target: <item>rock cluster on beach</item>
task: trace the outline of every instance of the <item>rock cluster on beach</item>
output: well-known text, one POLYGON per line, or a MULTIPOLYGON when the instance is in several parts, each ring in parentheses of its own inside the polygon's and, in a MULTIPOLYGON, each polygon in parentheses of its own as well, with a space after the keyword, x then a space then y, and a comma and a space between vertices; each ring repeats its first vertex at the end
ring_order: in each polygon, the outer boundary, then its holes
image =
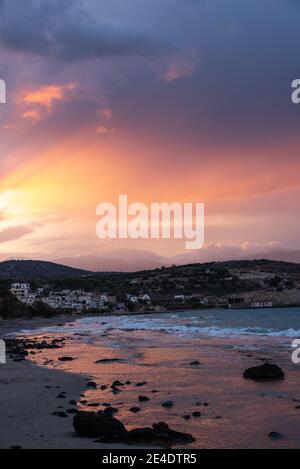
POLYGON ((155 424, 151 427, 139 428, 128 431, 123 423, 114 417, 112 413, 101 411, 93 413, 80 411, 74 416, 73 424, 76 432, 79 436, 84 437, 98 438, 97 442, 108 443, 147 444, 154 444, 162 446, 171 446, 175 444, 187 444, 195 441, 192 435, 174 431, 164 422, 155 424))
POLYGON ((266 364, 264 364, 260 366, 250 368, 246 370, 245 371, 243 375, 245 379, 259 380, 282 379, 284 378, 284 373, 280 367, 274 364, 264 363, 266 364))

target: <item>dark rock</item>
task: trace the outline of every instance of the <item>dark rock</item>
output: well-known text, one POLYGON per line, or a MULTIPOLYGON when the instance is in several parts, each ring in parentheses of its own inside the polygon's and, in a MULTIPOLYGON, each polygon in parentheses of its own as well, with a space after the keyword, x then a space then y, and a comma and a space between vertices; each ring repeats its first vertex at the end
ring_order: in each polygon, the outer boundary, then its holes
POLYGON ((69 400, 69 404, 75 406, 77 405, 77 402, 75 400, 71 400, 70 402, 69 400))
POLYGON ((284 373, 281 368, 274 364, 273 364, 266 363, 262 365, 257 367, 253 367, 246 370, 243 375, 245 379, 259 380, 280 379, 284 378, 284 373))
POLYGON ((141 382, 140 382, 136 384, 136 387, 141 387, 147 385, 147 382, 145 381, 141 382))
POLYGON ((88 381, 87 384, 88 387, 96 389, 97 387, 97 383, 96 383, 93 381, 88 381))
POLYGON ((192 366, 196 366, 200 365, 200 362, 198 361, 194 361, 189 364, 192 366))
POLYGON ((300 410, 300 405, 298 405, 294 408, 298 410, 299 408, 300 410))
POLYGON ((196 411, 195 412, 194 411, 192 415, 194 415, 192 416, 196 418, 201 417, 201 413, 196 411))
POLYGON ((118 413, 118 409, 113 407, 107 407, 103 412, 106 414, 113 415, 117 413, 118 413))
POLYGON ((162 405, 162 407, 167 408, 172 408, 174 405, 173 401, 169 401, 171 400, 164 402, 162 405))
POLYGON ((105 385, 101 385, 100 390, 102 390, 102 391, 107 389, 107 386, 105 385))
POLYGON ((78 412, 78 410, 74 408, 70 409, 69 408, 66 412, 69 414, 77 414, 78 412))
POLYGON ((127 433, 126 440, 128 443, 135 444, 146 444, 164 446, 171 446, 175 444, 185 444, 190 443, 195 441, 192 435, 174 431, 164 422, 159 422, 161 423, 153 424, 152 428, 140 428, 132 430, 127 433))
POLYGON ((65 412, 61 411, 57 411, 51 414, 54 416, 60 417, 63 418, 69 417, 68 416, 65 412))
POLYGON ((94 363, 97 364, 107 364, 117 362, 121 360, 118 358, 113 358, 111 359, 104 359, 98 360, 94 363))
POLYGON ((102 406, 105 407, 111 407, 111 403, 103 403, 102 406))
POLYGON ((100 411, 96 413, 88 412, 78 412, 75 416, 73 422, 74 427, 76 432, 79 436, 85 437, 98 438, 105 438, 114 442, 117 438, 120 442, 126 436, 127 430, 122 422, 114 418, 111 414, 100 411))
POLYGON ((74 360, 75 359, 71 357, 67 357, 67 356, 65 357, 59 357, 58 360, 62 362, 69 362, 74 360))
POLYGON ((99 407, 100 404, 98 403, 90 403, 89 402, 88 407, 99 407))
POLYGON ((65 393, 61 393, 56 397, 59 399, 65 399, 66 397, 65 393))
POLYGON ((187 420, 191 419, 191 416, 187 414, 188 415, 184 415, 183 418, 183 419, 187 420))
POLYGON ((121 391, 119 388, 115 387, 112 389, 112 393, 115 395, 119 394, 121 391))
POLYGON ((273 440, 279 440, 283 438, 283 435, 277 432, 270 432, 268 435, 269 438, 273 440))
POLYGON ((151 400, 146 396, 142 396, 140 395, 138 399, 139 399, 140 402, 147 402, 151 400))
MULTIPOLYGON (((176 444, 187 444, 195 441, 192 435, 178 432, 171 429, 169 427, 166 423, 162 422, 155 424, 151 427, 139 428, 128 431, 126 429, 122 423, 110 415, 106 416, 105 426, 102 425, 104 416, 98 416, 95 421, 97 423, 96 427, 92 433, 101 433, 100 438, 95 442, 104 443, 117 443, 138 444, 155 445, 165 447, 170 447, 176 444)), ((82 419, 78 413, 74 420, 74 426, 78 434, 78 417, 82 419)), ((80 436, 86 436, 87 432, 90 436, 92 431, 87 431, 84 425, 84 435, 79 433, 80 436)), ((93 420, 90 416, 89 420, 93 420)))
POLYGON ((133 413, 137 413, 141 411, 142 410, 138 407, 132 407, 128 410, 133 413))
POLYGON ((112 387, 115 387, 124 386, 124 383, 118 380, 116 380, 112 385, 112 387))
POLYGON ((80 404, 85 405, 89 402, 86 400, 82 400, 81 399, 80 404))

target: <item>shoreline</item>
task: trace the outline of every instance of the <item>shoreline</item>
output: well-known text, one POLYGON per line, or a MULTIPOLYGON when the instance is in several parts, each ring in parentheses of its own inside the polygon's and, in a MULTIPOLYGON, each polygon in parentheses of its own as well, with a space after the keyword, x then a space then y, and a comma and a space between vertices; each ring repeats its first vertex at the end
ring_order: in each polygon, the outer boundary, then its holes
MULTIPOLYGON (((95 439, 78 437, 73 427, 73 414, 69 413, 67 417, 62 418, 52 414, 76 408, 70 404, 71 401, 78 402, 87 390, 87 383, 92 378, 87 374, 78 374, 42 367, 28 359, 15 360, 7 354, 6 364, 0 364, 0 394, 2 398, 0 402, 0 449, 113 449, 130 448, 124 444, 105 444, 95 443, 95 439), (65 398, 59 400, 58 396, 65 392, 65 398)), ((16 320, 6 321, 5 334, 18 333, 25 324, 35 329, 53 324, 64 319, 66 324, 70 321, 70 317, 57 317, 49 319, 36 318, 32 320, 16 320)), ((0 331, 4 330, 0 321, 0 331)))
MULTIPOLYGON (((103 449, 134 448, 125 444, 95 444, 95 439, 76 437, 73 427, 73 413, 63 419, 52 412, 65 412, 74 408, 69 401, 76 401, 77 410, 99 411, 105 402, 118 409, 117 417, 130 429, 147 426, 164 419, 172 428, 193 435, 197 441, 189 448, 229 448, 232 441, 239 448, 275 448, 298 447, 300 443, 300 425, 298 381, 299 368, 291 364, 289 350, 282 347, 282 340, 265 337, 222 338, 210 337, 180 337, 162 330, 149 330, 119 329, 116 325, 101 321, 101 317, 93 317, 100 331, 94 336, 63 326, 83 317, 58 316, 50 319, 17 320, 0 322, 0 329, 5 336, 30 329, 30 334, 20 334, 28 340, 39 343, 45 339, 55 340, 63 344, 63 348, 38 349, 24 361, 15 361, 9 357, 7 365, 0 365, 0 392, 3 397, 0 403, 0 447, 88 449, 103 449), (281 382, 253 383, 242 379, 243 370, 267 361, 278 363, 286 373, 286 379, 281 382), (283 432, 283 440, 273 441, 267 435, 272 431, 283 432), (132 383, 116 389, 111 385, 116 380, 132 383), (175 401, 172 409, 162 409, 161 404, 169 400, 175 401), (130 413, 130 407, 138 405, 142 410, 137 414, 130 413), (151 402, 138 402, 139 395, 148 396, 151 402), (43 328, 59 326, 56 332, 44 332, 43 328), (97 389, 89 388, 86 383, 92 380, 97 383, 97 389), (64 362, 59 360, 61 356, 72 357, 72 361, 64 362), (146 385, 140 388, 136 383, 146 381, 146 385), (200 411, 200 418, 194 418, 193 414, 200 411), (62 399, 57 396, 66 393, 62 399)), ((139 444, 138 448, 148 447, 139 444)))

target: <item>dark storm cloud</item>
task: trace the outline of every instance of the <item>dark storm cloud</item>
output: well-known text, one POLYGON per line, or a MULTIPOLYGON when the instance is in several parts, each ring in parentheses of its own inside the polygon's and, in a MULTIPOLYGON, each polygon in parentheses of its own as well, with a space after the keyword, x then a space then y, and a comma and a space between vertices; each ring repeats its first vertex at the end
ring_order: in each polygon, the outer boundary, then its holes
POLYGON ((0 45, 19 52, 24 52, 71 62, 86 59, 129 56, 150 57, 161 54, 172 49, 170 45, 163 43, 151 35, 138 29, 120 27, 115 24, 95 21, 86 11, 82 0, 26 0, 26 7, 21 0, 0 0, 0 45))

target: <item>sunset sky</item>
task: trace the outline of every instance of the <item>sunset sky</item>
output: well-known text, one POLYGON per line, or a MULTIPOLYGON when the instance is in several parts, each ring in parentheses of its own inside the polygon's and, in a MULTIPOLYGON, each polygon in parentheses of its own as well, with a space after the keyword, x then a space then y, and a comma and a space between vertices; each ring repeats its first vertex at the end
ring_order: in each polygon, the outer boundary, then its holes
POLYGON ((274 249, 299 250, 300 150, 300 107, 291 103, 291 82, 300 76, 299 48, 300 38, 300 3, 294 0, 68 0, 0 0, 0 77, 7 83, 7 104, 0 107, 0 260, 12 257, 54 260, 86 255, 97 255, 110 250, 129 248, 151 251, 164 257, 185 253, 184 241, 101 241, 96 236, 96 207, 101 202, 117 202, 119 194, 128 194, 130 202, 206 202, 206 250, 214 257, 230 252, 232 256, 266 252, 274 249))

